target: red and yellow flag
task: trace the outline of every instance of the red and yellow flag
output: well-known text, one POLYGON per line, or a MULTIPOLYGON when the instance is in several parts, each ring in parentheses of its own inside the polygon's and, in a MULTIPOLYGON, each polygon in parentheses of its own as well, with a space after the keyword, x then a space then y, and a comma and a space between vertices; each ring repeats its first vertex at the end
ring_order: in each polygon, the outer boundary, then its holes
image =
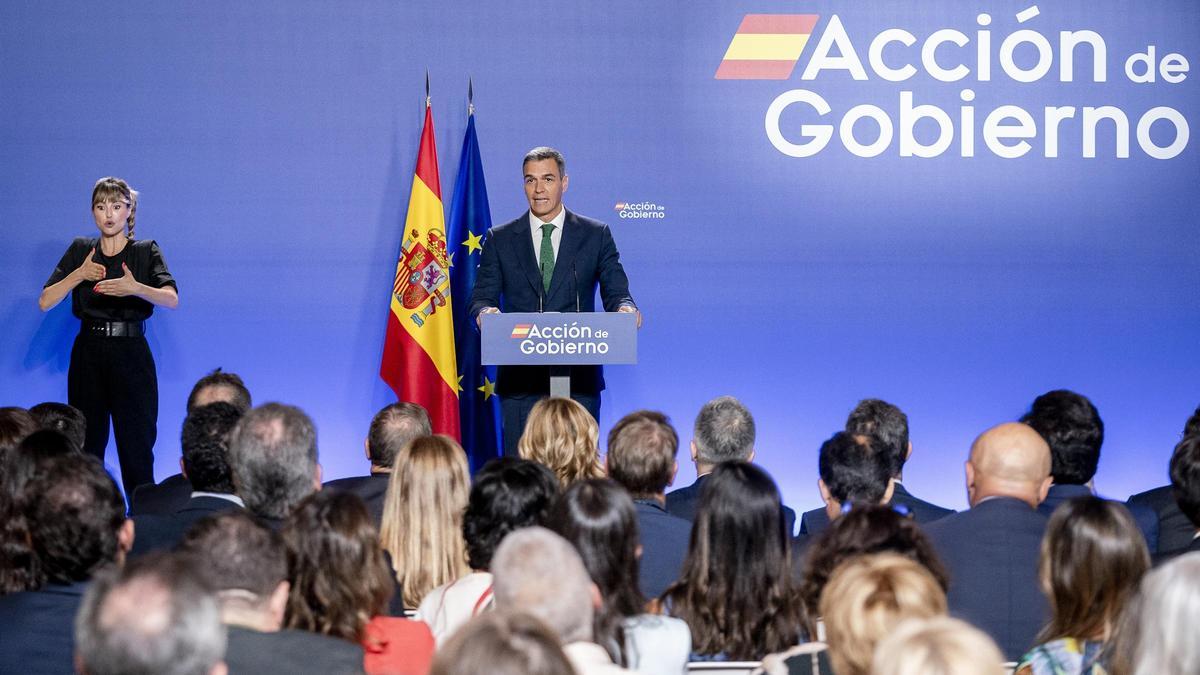
POLYGON ((450 287, 450 263, 447 249, 444 214, 438 173, 432 114, 428 101, 402 241, 402 249, 397 266, 391 298, 380 375, 402 401, 417 403, 428 411, 434 432, 448 435, 456 439, 460 437, 457 372, 450 287))

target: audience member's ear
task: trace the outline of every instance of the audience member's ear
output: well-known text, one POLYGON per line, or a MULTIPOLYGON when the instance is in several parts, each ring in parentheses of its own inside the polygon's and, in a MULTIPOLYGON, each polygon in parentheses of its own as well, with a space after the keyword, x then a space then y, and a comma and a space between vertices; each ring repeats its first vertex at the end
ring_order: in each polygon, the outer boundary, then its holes
POLYGON ((118 554, 122 559, 132 548, 135 538, 135 524, 133 519, 127 518, 122 524, 118 531, 118 554))
POLYGON ((268 601, 268 607, 271 625, 271 630, 276 631, 282 627, 287 605, 288 598, 290 591, 290 583, 286 580, 280 582, 272 593, 268 601))
POLYGON ((320 491, 322 487, 323 469, 321 464, 317 463, 314 474, 314 487, 316 491, 320 491))
POLYGON ((756 453, 755 452, 754 448, 751 448, 748 456, 746 460, 748 462, 753 462, 756 453))
POLYGON ((611 475, 611 471, 609 458, 606 454, 603 465, 604 464, 603 468, 606 475, 611 475))
POLYGON ((910 459, 913 451, 913 447, 911 441, 907 445, 907 449, 905 455, 905 461, 910 459))
POLYGON ((601 594, 596 584, 592 582, 589 586, 592 603, 595 610, 599 610, 603 607, 603 602, 601 594))
POLYGON ((640 560, 642 556, 644 551, 643 546, 639 543, 635 549, 635 558, 640 560))
POLYGON ((818 488, 823 502, 827 503, 833 499, 832 495, 827 486, 821 478, 818 478, 818 488))
POLYGON ((823 480, 818 478, 818 487, 823 500, 825 503, 825 510, 827 515, 831 521, 837 519, 841 514, 841 503, 833 497, 823 480))
POLYGON ((224 661, 220 661, 212 667, 208 675, 228 675, 228 669, 227 665, 224 661))
POLYGON ((372 460, 369 447, 369 438, 364 440, 364 453, 367 459, 370 461, 372 460))
POLYGON ((694 438, 690 443, 690 453, 692 461, 696 462, 698 458, 698 452, 696 444, 694 438))
POLYGON ((187 479, 187 473, 185 463, 182 457, 179 460, 179 465, 181 474, 187 479))
POLYGON ((673 485, 679 469, 679 465, 677 460, 673 462, 673 466, 670 479, 667 484, 668 487, 673 485))
POLYGON ((1038 502, 1039 504, 1045 500, 1048 494, 1049 490, 1053 483, 1053 476, 1049 476, 1044 479, 1039 487, 1038 496, 1038 502))
POLYGON ((964 463, 965 479, 966 487, 968 495, 968 503, 973 504, 976 485, 976 477, 975 470, 972 463, 969 460, 964 463))
POLYGON ((889 479, 887 487, 883 498, 880 504, 889 504, 891 501, 894 495, 896 480, 893 478, 889 479))

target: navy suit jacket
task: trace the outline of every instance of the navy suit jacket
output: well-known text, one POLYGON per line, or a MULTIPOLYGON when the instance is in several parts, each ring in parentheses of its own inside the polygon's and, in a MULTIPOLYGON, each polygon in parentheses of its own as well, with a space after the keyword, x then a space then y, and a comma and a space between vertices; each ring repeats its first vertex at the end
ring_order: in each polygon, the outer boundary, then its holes
POLYGON ((1126 503, 1133 513, 1135 507, 1145 507, 1155 512, 1158 522, 1158 532, 1157 553, 1172 552, 1190 545, 1195 534, 1196 528, 1180 509, 1175 499, 1172 486, 1167 485, 1131 496, 1126 503))
POLYGON ((86 581, 69 585, 50 584, 39 590, 0 596, 0 673, 47 674, 74 673, 74 619, 87 585, 86 581))
MULTIPOLYGON (((691 485, 671 492, 666 495, 666 509, 669 514, 693 522, 699 505, 701 487, 710 474, 705 474, 698 477, 696 481, 691 485)), ((796 517, 795 511, 787 506, 782 506, 786 531, 789 537, 793 535, 796 517)))
POLYGON ((197 496, 190 499, 179 509, 167 516, 149 514, 134 516, 135 531, 134 544, 130 554, 132 558, 156 550, 173 549, 196 522, 209 515, 241 507, 229 500, 211 496, 197 496))
POLYGON ((640 541, 643 549, 639 564, 639 581, 644 598, 653 599, 661 596, 668 586, 679 578, 689 546, 691 525, 689 521, 668 514, 664 507, 654 500, 636 500, 635 505, 638 521, 640 541))
MULTIPOLYGON (((545 292, 534 249, 528 212, 513 221, 489 230, 485 239, 469 309, 472 319, 485 307, 496 307, 506 312, 595 312, 595 289, 599 286, 604 311, 615 311, 622 305, 634 305, 613 237, 607 225, 567 210, 565 217, 559 249, 549 290, 545 292)), ((544 395, 549 393, 549 371, 547 367, 499 366, 497 392, 502 396, 544 395)), ((575 393, 595 395, 605 387, 600 366, 576 366, 571 370, 571 385, 575 393)))
POLYGON ((1186 545, 1177 549, 1169 551, 1157 553, 1152 558, 1153 565, 1156 567, 1165 563, 1179 556, 1192 553, 1200 552, 1200 538, 1195 538, 1197 532, 1193 529, 1193 539, 1186 545))
MULTIPOLYGON (((955 513, 954 510, 938 506, 920 499, 908 492, 901 483, 896 482, 890 505, 904 505, 917 523, 929 523, 955 513)), ((818 535, 830 526, 830 520, 824 508, 803 512, 800 525, 800 535, 818 535)))
POLYGON ((969 622, 990 635, 996 642, 1008 661, 1016 661, 1034 645, 1038 633, 1050 616, 1047 602, 1039 589, 1038 562, 1040 547, 1046 524, 1046 517, 1021 500, 1007 497, 997 497, 983 501, 966 511, 954 514, 923 526, 950 575, 948 602, 951 615, 969 622))
POLYGON ((371 474, 366 476, 344 478, 331 481, 324 484, 324 489, 356 494, 363 500, 377 528, 381 527, 383 511, 390 474, 371 474))
POLYGON ((191 496, 192 487, 189 481, 181 474, 175 474, 154 485, 147 484, 137 487, 130 499, 130 515, 156 514, 165 515, 173 513, 183 506, 191 496))
MULTIPOLYGON (((1149 552, 1153 553, 1158 550, 1159 527, 1158 516, 1153 510, 1146 506, 1138 504, 1125 504, 1146 541, 1149 552)), ((1053 484, 1050 489, 1045 500, 1039 505, 1038 510, 1048 518, 1059 505, 1074 498, 1093 495, 1092 491, 1085 485, 1053 484)))

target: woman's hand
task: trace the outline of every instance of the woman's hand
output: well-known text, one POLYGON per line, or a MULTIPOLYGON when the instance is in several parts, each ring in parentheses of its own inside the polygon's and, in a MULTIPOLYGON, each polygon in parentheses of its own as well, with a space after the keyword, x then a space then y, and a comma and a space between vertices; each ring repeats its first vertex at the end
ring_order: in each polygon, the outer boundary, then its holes
POLYGON ((75 271, 75 275, 82 281, 98 281, 103 280, 106 274, 106 270, 104 266, 94 261, 96 250, 93 248, 81 265, 75 271))
MULTIPOLYGON (((120 278, 103 280, 95 285, 94 292, 105 295, 117 297, 123 297, 133 295, 142 295, 143 286, 134 277, 127 264, 123 264, 124 275, 120 278)), ((103 276, 103 269, 101 265, 101 271, 103 276)), ((85 266, 89 263, 85 262, 85 266)))

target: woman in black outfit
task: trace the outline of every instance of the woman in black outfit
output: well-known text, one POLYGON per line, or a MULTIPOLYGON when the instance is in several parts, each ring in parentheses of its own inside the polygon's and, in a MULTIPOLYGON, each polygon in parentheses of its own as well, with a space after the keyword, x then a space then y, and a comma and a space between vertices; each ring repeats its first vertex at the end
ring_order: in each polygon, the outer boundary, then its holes
POLYGON ((144 336, 144 324, 156 305, 173 309, 178 305, 177 287, 154 240, 133 241, 137 194, 120 178, 106 177, 96 182, 92 195, 92 214, 100 236, 74 239, 45 285, 39 299, 40 308, 47 312, 71 292, 73 314, 81 320, 81 328, 72 349, 68 378, 68 403, 82 411, 88 423, 84 450, 103 460, 107 444, 110 416, 115 436, 125 493, 129 496, 138 485, 153 482, 153 448, 156 438, 158 395, 155 365, 144 336))

